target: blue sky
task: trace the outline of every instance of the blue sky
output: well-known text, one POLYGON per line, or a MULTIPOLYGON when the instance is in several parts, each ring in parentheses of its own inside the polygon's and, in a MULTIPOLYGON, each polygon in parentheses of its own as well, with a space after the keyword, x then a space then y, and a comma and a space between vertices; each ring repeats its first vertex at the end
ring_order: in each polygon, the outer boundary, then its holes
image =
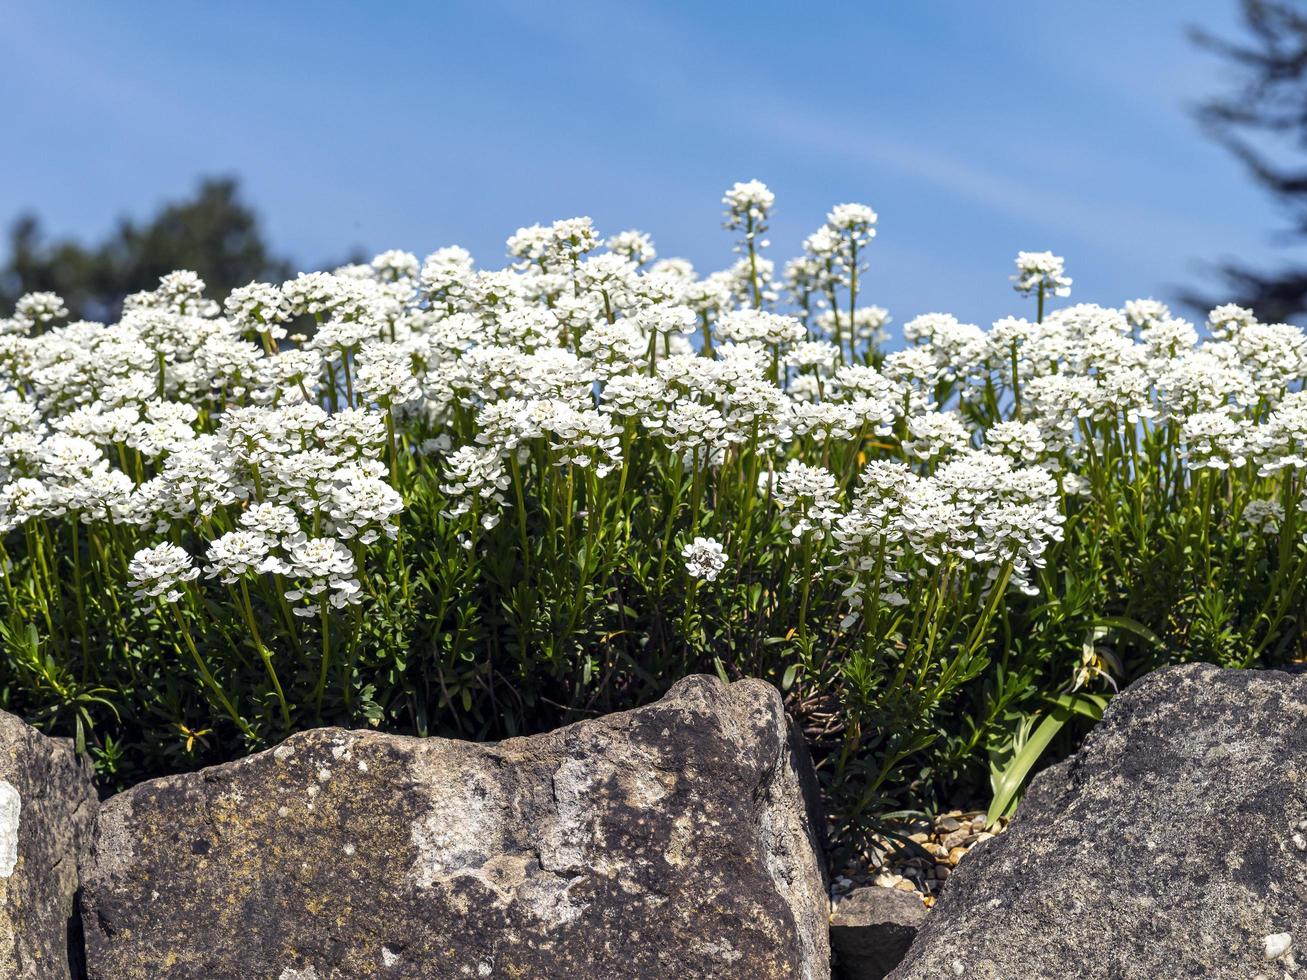
POLYGON ((1235 0, 960 3, 956 2, 612 2, 166 3, 10 2, 0 9, 0 98, 4 152, 0 222, 32 209, 58 235, 93 236, 189 191, 201 174, 239 174, 275 245, 307 268, 357 247, 428 250, 463 243, 486 267, 503 264, 503 241, 519 225, 588 213, 605 233, 633 226, 652 233, 663 256, 683 255, 705 273, 730 262, 730 238, 720 227, 720 192, 733 181, 757 177, 777 192, 773 257, 786 259, 835 202, 864 201, 881 214, 866 288, 900 323, 917 313, 941 309, 983 323, 1019 305, 1006 278, 1017 249, 1051 249, 1066 256, 1076 299, 1114 304, 1139 296, 1171 297, 1177 285, 1203 283, 1202 263, 1228 256, 1273 261, 1279 216, 1227 155, 1200 134, 1187 108, 1221 84, 1225 67, 1187 42, 1184 28, 1196 23, 1227 32, 1235 22, 1235 0))

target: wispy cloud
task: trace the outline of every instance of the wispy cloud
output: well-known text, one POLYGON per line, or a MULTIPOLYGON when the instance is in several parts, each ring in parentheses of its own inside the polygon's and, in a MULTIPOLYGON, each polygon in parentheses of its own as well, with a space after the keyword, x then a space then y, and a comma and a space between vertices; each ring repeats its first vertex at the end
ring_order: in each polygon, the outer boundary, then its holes
POLYGON ((1161 249, 1187 250, 1203 244, 1233 251, 1264 248, 1264 244, 1229 229, 1166 212, 1122 205, 1119 201, 1085 198, 985 169, 976 164, 931 149, 920 143, 906 143, 886 136, 870 136, 808 110, 793 110, 783 113, 770 112, 755 121, 774 138, 803 142, 821 155, 888 169, 906 178, 930 182, 946 196, 960 197, 995 212, 1022 219, 1059 236, 1065 236, 1126 255, 1143 258, 1161 249))

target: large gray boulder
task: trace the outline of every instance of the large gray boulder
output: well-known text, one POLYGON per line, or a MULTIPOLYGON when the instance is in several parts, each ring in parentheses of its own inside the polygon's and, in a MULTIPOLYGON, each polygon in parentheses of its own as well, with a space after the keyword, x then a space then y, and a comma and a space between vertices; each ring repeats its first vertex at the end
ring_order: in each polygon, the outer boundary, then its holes
POLYGON ((1008 832, 976 847, 948 882, 904 962, 891 976, 898 980, 1064 978, 1279 978, 1305 975, 1292 959, 1307 952, 1307 677, 1275 672, 1221 670, 1207 665, 1187 665, 1153 672, 1118 696, 1075 756, 1036 777, 1008 832))
POLYGON ((88 855, 98 803, 89 764, 76 754, 70 741, 44 736, 13 716, 0 711, 0 977, 40 980, 69 978, 71 971, 68 939, 78 881, 78 866, 88 855))
POLYGON ((295 735, 277 748, 228 765, 142 784, 106 802, 82 900, 91 980, 515 977, 524 978, 817 978, 829 976, 828 903, 808 785, 812 772, 773 688, 755 680, 731 684, 698 675, 680 681, 660 703, 534 736, 489 745, 327 728, 295 735))

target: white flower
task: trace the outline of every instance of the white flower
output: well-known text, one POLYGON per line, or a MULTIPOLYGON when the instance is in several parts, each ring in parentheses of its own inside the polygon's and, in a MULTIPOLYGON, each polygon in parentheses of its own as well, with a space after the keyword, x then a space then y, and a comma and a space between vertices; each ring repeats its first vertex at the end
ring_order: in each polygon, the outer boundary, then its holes
POLYGON ((639 231, 633 230, 627 230, 619 233, 609 238, 606 244, 611 251, 620 255, 638 265, 645 265, 653 261, 656 257, 657 253, 649 236, 639 231))
POLYGON ((263 534, 247 530, 237 530, 224 534, 210 543, 207 552, 209 563, 205 569, 206 577, 217 577, 227 584, 234 583, 246 574, 267 571, 280 570, 280 565, 275 561, 268 561, 273 542, 263 534))
POLYGON ((43 326, 68 315, 68 310, 60 296, 52 292, 31 292, 19 298, 15 306, 15 320, 25 325, 28 330, 32 325, 43 326))
POLYGON ((351 294, 344 280, 329 273, 313 272, 300 274, 297 278, 283 283, 281 290, 293 314, 323 315, 344 304, 351 294))
POLYGON ((195 272, 188 270, 177 270, 161 277, 155 295, 163 306, 178 313, 201 313, 201 305, 206 284, 195 272))
POLYGON ((200 572, 187 552, 179 546, 169 543, 164 543, 155 547, 139 549, 129 563, 130 585, 134 587, 136 598, 156 598, 167 603, 174 603, 182 597, 181 586, 199 576, 200 572))
POLYGON ((854 310, 853 323, 853 332, 856 339, 878 346, 884 343, 888 338, 887 326, 891 321, 891 317, 885 308, 875 305, 858 307, 854 310))
POLYGON ((774 194, 760 181, 753 180, 746 182, 736 182, 724 195, 722 203, 728 207, 725 226, 729 229, 748 229, 752 222, 752 231, 748 231, 748 235, 755 235, 764 230, 765 223, 775 200, 774 194))
POLYGON ((65 510, 56 496, 46 484, 39 480, 29 477, 20 477, 0 486, 0 531, 6 532, 22 525, 30 520, 58 516, 65 510))
POLYGON ((316 604, 323 595, 330 606, 338 609, 358 604, 362 601, 361 588, 353 555, 345 545, 332 538, 300 538, 286 543, 287 557, 286 574, 297 581, 297 586, 286 591, 285 596, 289 601, 305 603, 292 611, 296 616, 308 617, 318 614, 316 604))
POLYGON ((1242 515, 1243 522, 1252 532, 1263 535, 1270 535, 1278 533, 1285 516, 1283 506, 1276 501, 1270 500, 1251 500, 1245 505, 1242 515))
POLYGON ((435 302, 456 300, 465 280, 469 278, 474 270, 471 254, 461 247, 454 246, 438 250, 427 257, 423 262, 420 277, 422 287, 435 302))
POLYGON ((1128 301, 1124 305, 1124 312, 1131 325, 1137 328, 1142 328, 1171 318, 1170 310, 1164 303, 1151 299, 1139 299, 1128 301))
POLYGON ((751 343, 772 346, 782 346, 798 342, 805 337, 806 332, 801 321, 793 317, 752 309, 737 309, 724 314, 716 323, 716 334, 720 339, 740 343, 751 343))
POLYGON ((726 564, 726 558, 723 552, 723 547, 716 539, 698 536, 694 538, 693 542, 684 546, 681 553, 685 561, 686 572, 693 578, 714 581, 726 564))
POLYGON ((1227 407, 1222 409, 1195 413, 1183 419, 1181 427, 1181 438, 1184 444, 1184 456, 1187 466, 1192 469, 1207 468, 1221 470, 1245 465, 1244 433, 1246 428, 1246 421, 1235 417, 1231 409, 1227 407))
POLYGON ((936 459, 947 454, 964 450, 970 445, 971 433, 956 412, 929 412, 908 418, 908 439, 903 442, 903 449, 914 458, 927 461, 936 459))
POLYGON ((415 279, 419 275, 420 267, 416 256, 409 252, 398 250, 389 250, 376 255, 371 262, 371 269, 383 280, 394 281, 402 279, 415 279))
POLYGON ((1033 422, 1014 420, 996 423, 984 433, 986 448, 991 452, 1007 456, 1017 462, 1034 462, 1040 460, 1047 449, 1047 444, 1040 426, 1033 422))
POLYGON ((860 238, 868 240, 876 235, 875 226, 878 217, 875 211, 866 205, 850 203, 835 205, 827 216, 827 225, 837 231, 850 233, 860 238))
POLYGON ((483 508, 482 523, 486 529, 493 528, 499 521, 498 509, 506 503, 504 493, 512 483, 498 448, 465 446, 453 451, 445 458, 446 482, 440 488, 450 499, 452 505, 442 511, 442 516, 452 519, 469 512, 477 504, 483 508))
POLYGON ((1018 292, 1027 295, 1037 290, 1043 290, 1045 294, 1061 297, 1069 296, 1072 280, 1064 274, 1064 259, 1049 252, 1027 252, 1023 251, 1018 253, 1015 262, 1018 272, 1011 277, 1018 292))
POLYGON ((834 475, 822 467, 808 465, 796 460, 790 460, 783 471, 777 475, 773 498, 780 508, 787 512, 786 519, 794 537, 798 539, 813 533, 820 533, 828 529, 838 515, 837 486, 834 475))
POLYGON ((356 362, 356 385, 359 393, 369 400, 384 406, 400 406, 420 398, 422 391, 415 376, 412 352, 401 344, 379 341, 368 341, 360 347, 356 362))
POLYGON ((1225 304, 1211 310, 1208 317, 1208 326, 1213 336, 1219 340, 1226 340, 1235 337, 1244 329, 1257 323, 1257 319, 1253 311, 1234 304, 1225 304))
POLYGON ((1288 395, 1280 405, 1264 422, 1248 428, 1246 432, 1248 454, 1259 464, 1259 475, 1270 476, 1283 469, 1307 469, 1307 391, 1297 391, 1288 395))
POLYGON ((840 356, 840 349, 833 344, 825 341, 801 341, 793 346, 784 357, 787 365, 800 369, 817 369, 818 373, 827 374, 834 370, 840 356))
POLYGON ((252 282, 247 285, 232 290, 225 302, 224 307, 229 317, 241 326, 269 336, 276 341, 286 338, 286 329, 279 325, 290 319, 290 304, 277 286, 268 283, 252 282))
POLYGON ((239 521, 241 528, 269 539, 282 539, 292 537, 300 533, 299 521, 291 507, 280 504, 264 502, 251 504, 240 516, 239 521))

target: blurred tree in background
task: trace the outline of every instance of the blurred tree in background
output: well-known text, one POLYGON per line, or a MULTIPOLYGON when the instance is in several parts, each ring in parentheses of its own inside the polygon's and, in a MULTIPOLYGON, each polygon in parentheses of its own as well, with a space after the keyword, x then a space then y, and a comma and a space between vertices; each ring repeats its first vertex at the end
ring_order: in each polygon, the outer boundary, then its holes
MULTIPOLYGON (((1255 180, 1285 206, 1293 221, 1287 236, 1292 239, 1307 239, 1307 4, 1298 0, 1239 0, 1246 36, 1237 40, 1223 39, 1199 28, 1192 32, 1196 42, 1218 54, 1237 70, 1239 79, 1231 93, 1204 102, 1197 111, 1205 129, 1243 162, 1255 180)), ((1236 262, 1220 267, 1228 287, 1221 297, 1186 297, 1191 303, 1204 308, 1232 300, 1255 310, 1263 321, 1280 322, 1307 311, 1307 267, 1287 265, 1277 270, 1258 270, 1236 262)))
POLYGON ((166 204, 154 217, 141 225, 125 218, 104 242, 88 246, 74 241, 46 242, 37 217, 29 214, 16 219, 9 232, 8 254, 0 271, 0 311, 12 310, 14 302, 27 291, 50 290, 62 295, 74 319, 111 320, 117 316, 126 295, 157 286, 160 277, 176 269, 192 269, 208 283, 210 295, 222 299, 230 289, 255 279, 280 281, 292 274, 289 261, 273 254, 264 239, 256 213, 240 200, 238 181, 232 178, 205 178, 190 199, 166 204))

